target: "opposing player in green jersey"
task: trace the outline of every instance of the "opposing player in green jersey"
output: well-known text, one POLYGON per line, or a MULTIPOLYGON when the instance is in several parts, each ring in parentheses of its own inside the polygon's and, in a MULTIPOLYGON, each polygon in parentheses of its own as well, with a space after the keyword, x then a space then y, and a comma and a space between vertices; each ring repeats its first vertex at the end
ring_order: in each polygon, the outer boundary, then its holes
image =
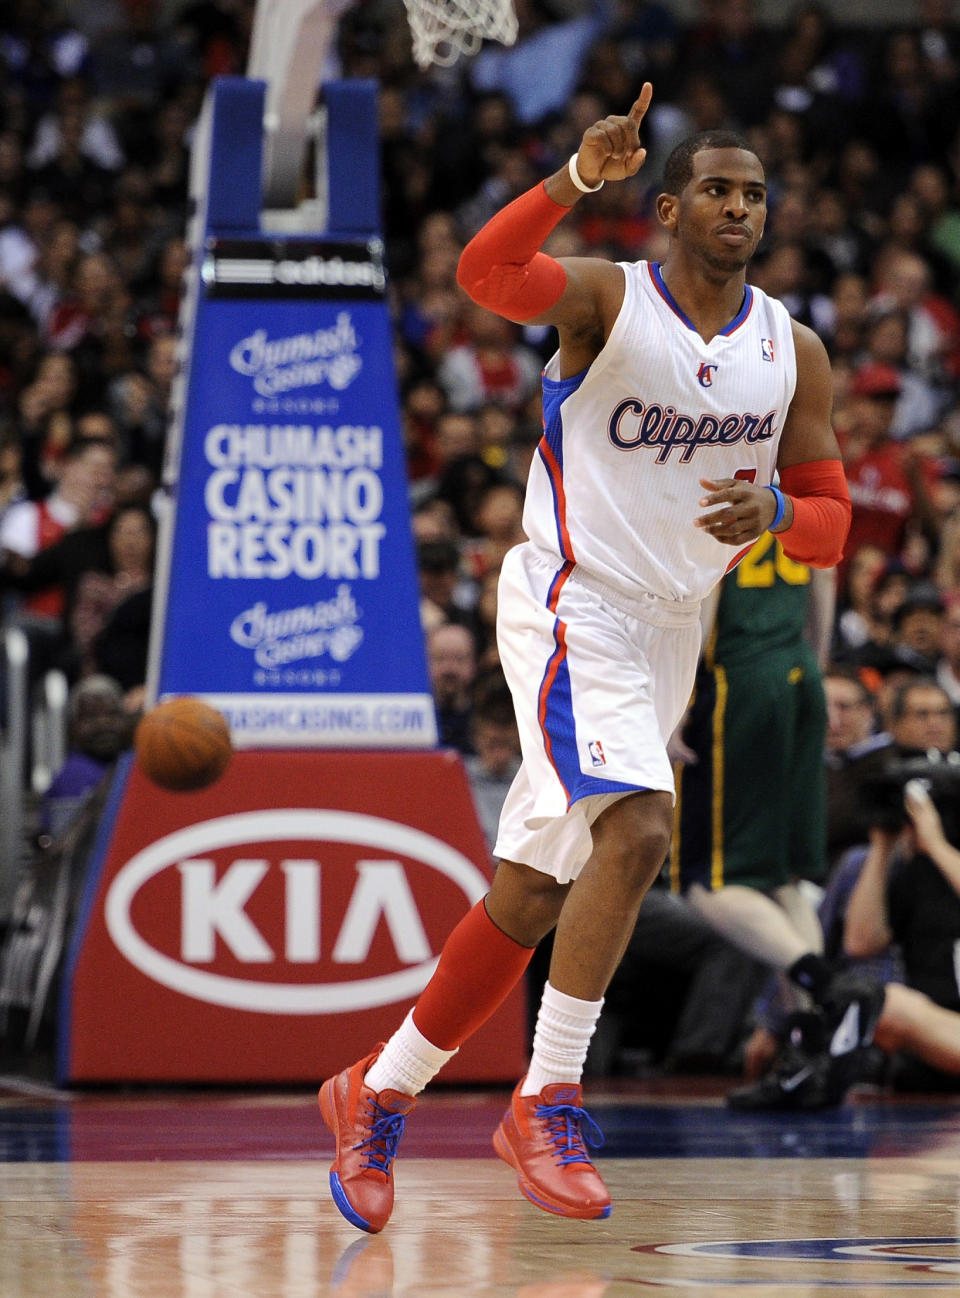
MULTIPOLYGON (((822 678, 833 615, 833 573, 815 571, 786 557, 774 534, 761 536, 722 583, 704 618, 704 649, 690 710, 675 752, 680 757, 671 863, 671 882, 709 923, 742 950, 785 974, 795 1009, 816 1009, 806 1020, 807 1035, 845 1055, 868 1044, 879 1008, 870 997, 842 995, 823 956, 823 938, 816 911, 798 881, 822 879, 825 869, 825 748, 826 712, 822 678)), ((805 1051, 748 1092, 736 1092, 729 1099, 746 1107, 817 1107, 841 1099, 849 1069, 832 1063, 828 1052, 819 1070, 812 1070, 805 1051)))
MULTIPOLYGON (((762 536, 720 586, 711 628, 705 628, 704 650, 684 738, 698 759, 681 769, 671 864, 674 886, 685 891, 696 884, 710 892, 733 885, 769 892, 788 887, 794 892, 797 878, 822 879, 825 867, 825 700, 817 654, 807 633, 825 637, 829 632, 832 573, 813 586, 810 568, 787 557, 772 533, 762 536)), ((818 930, 812 915, 810 936, 818 930)))

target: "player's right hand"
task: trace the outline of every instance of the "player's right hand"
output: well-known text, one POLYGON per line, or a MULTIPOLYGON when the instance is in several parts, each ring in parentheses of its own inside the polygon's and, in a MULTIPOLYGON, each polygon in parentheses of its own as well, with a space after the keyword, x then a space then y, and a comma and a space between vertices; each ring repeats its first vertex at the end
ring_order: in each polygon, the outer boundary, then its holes
MULTIPOLYGON (((770 490, 741 479, 731 478, 712 480, 704 478, 698 480, 707 493, 698 503, 711 511, 693 519, 694 526, 703 530, 723 544, 736 547, 747 545, 761 535, 771 524, 775 515, 776 503, 770 490)), ((792 522, 792 504, 787 503, 791 514, 785 516, 786 523, 792 522)))
POLYGON ((645 82, 637 98, 626 116, 611 115, 595 123, 584 132, 577 157, 577 170, 583 182, 592 186, 603 180, 621 180, 635 175, 643 165, 647 151, 640 145, 639 130, 652 99, 653 90, 651 82, 645 82))

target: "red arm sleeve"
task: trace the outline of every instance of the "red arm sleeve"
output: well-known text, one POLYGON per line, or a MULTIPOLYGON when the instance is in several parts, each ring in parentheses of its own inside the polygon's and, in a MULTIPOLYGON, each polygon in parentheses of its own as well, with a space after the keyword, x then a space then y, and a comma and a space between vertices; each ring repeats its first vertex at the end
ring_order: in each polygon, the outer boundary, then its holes
POLYGON ((509 204, 488 221, 465 247, 458 264, 457 281, 473 300, 496 313, 520 322, 531 319, 549 308, 560 298, 566 285, 566 273, 559 262, 538 251, 549 234, 570 209, 553 201, 541 183, 509 204))
POLYGON ((794 517, 790 528, 776 532, 788 557, 818 568, 828 568, 837 564, 842 556, 851 521, 851 505, 849 491, 841 462, 837 460, 821 460, 801 463, 780 470, 780 488, 792 498, 794 517))

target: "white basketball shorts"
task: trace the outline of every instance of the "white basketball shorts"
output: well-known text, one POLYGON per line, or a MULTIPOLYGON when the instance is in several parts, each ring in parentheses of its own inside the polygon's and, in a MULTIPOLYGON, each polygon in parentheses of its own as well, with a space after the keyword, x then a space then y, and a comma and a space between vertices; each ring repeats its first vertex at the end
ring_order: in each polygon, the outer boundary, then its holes
POLYGON ((510 550, 503 564, 499 586, 497 631, 501 662, 511 690, 520 733, 523 762, 504 803, 494 855, 530 866, 566 883, 576 878, 592 851, 590 825, 612 801, 638 790, 676 791, 666 744, 689 703, 700 649, 699 603, 674 603, 642 590, 633 604, 574 566, 554 560, 528 542, 510 550))

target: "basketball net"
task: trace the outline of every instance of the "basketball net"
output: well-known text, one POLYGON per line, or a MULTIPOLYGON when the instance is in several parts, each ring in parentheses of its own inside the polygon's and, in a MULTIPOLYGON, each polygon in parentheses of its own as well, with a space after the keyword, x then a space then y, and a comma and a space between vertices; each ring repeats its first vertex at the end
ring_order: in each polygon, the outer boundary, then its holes
POLYGON ((478 52, 484 39, 493 39, 510 46, 517 40, 517 20, 511 0, 404 0, 413 40, 413 54, 416 62, 422 69, 431 65, 452 66, 461 55, 472 56, 478 52))

